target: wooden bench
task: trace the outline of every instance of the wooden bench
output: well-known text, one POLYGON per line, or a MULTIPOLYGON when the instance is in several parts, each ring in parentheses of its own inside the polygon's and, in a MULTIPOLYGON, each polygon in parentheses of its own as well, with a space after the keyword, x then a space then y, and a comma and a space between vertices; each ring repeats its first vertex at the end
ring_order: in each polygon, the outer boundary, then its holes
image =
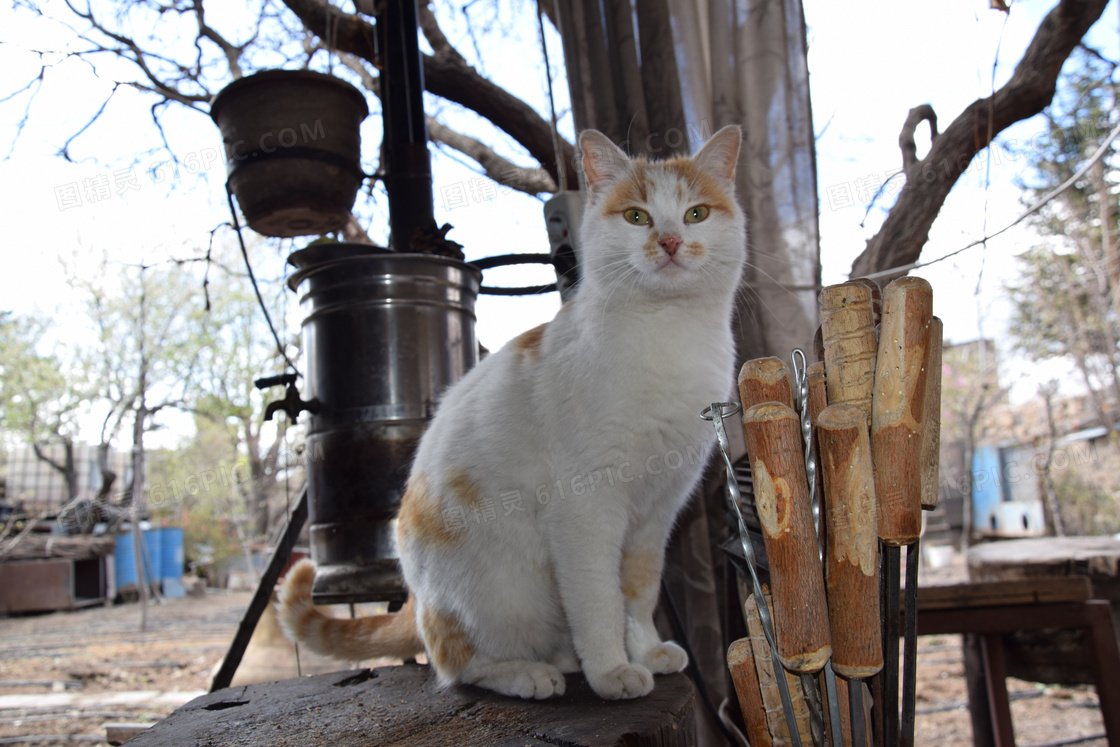
POLYGON ((694 744, 694 691, 690 680, 682 674, 657 676, 653 693, 637 700, 607 702, 597 698, 581 675, 567 675, 567 694, 547 701, 521 701, 472 687, 438 688, 428 666, 408 665, 348 671, 223 689, 197 698, 127 743, 132 747, 159 745, 240 745, 244 747, 306 747, 310 745, 353 747, 381 744, 399 746, 492 745, 508 747, 655 745, 662 747, 690 747, 694 744))
POLYGON ((1007 674, 1002 637, 1005 633, 1051 628, 1084 630, 1096 687, 1109 744, 1120 745, 1120 650, 1114 630, 1111 606, 1107 600, 1093 599, 1090 581, 1084 577, 1068 577, 924 587, 919 590, 917 626, 919 635, 956 634, 975 634, 979 648, 971 657, 966 644, 966 676, 970 679, 969 696, 975 744, 1008 747, 1015 744, 1006 681, 1007 674))

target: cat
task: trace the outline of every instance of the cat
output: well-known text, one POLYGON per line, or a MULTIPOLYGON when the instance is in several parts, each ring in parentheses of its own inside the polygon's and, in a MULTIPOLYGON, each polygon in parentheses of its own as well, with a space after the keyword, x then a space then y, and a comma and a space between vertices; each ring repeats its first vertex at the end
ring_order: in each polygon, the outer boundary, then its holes
POLYGON ((484 360, 447 391, 418 449, 397 522, 396 538, 409 600, 399 613, 349 620, 328 618, 312 606, 310 595, 315 566, 305 559, 291 569, 280 592, 279 617, 287 634, 316 653, 356 661, 381 656, 411 657, 425 651, 442 685, 464 682, 520 698, 547 698, 565 693, 565 673, 583 672, 594 691, 604 699, 635 698, 653 690, 653 674, 681 671, 688 657, 677 643, 661 641, 653 620, 667 542, 676 517, 700 479, 713 440, 700 410, 732 392, 735 347, 730 329, 734 302, 746 256, 745 219, 733 192, 741 139, 737 125, 717 131, 696 155, 657 162, 630 158, 599 131, 585 130, 579 140, 588 199, 582 226, 581 279, 574 295, 550 322, 524 333, 484 360))

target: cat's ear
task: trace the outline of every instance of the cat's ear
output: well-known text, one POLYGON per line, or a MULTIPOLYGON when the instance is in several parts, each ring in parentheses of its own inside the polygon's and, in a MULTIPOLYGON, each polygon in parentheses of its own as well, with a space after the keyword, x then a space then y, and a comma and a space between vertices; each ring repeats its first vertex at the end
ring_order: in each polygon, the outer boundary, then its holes
POLYGON ((586 183, 589 189, 598 188, 615 180, 627 170, 631 159, 604 134, 594 129, 583 130, 579 137, 579 143, 582 154, 582 166, 586 183))
POLYGON ((737 162, 739 157, 741 142, 741 128, 737 125, 729 125, 722 128, 714 134, 694 157, 695 162, 705 171, 715 174, 729 181, 734 181, 737 162))

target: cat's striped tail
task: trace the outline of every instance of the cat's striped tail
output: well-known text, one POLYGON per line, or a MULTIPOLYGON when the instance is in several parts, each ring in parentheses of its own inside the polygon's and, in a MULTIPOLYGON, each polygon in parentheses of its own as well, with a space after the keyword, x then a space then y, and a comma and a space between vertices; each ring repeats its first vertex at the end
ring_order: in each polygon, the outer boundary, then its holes
POLYGON ((380 657, 410 658, 424 652, 424 645, 417 631, 411 596, 400 612, 352 619, 335 618, 323 613, 313 605, 311 594, 316 568, 312 561, 304 559, 295 564, 289 571, 282 584, 276 608, 280 625, 288 637, 320 655, 355 662, 380 657))

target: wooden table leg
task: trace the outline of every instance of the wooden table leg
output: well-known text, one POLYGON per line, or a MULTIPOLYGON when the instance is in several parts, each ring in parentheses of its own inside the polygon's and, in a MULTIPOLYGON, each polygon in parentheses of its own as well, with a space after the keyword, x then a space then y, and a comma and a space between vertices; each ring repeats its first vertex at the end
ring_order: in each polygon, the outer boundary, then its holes
POLYGON ((1006 683, 1006 671, 1005 656, 1000 633, 985 633, 980 636, 981 651, 985 669, 988 698, 995 739, 997 747, 1014 747, 1015 742, 1006 683))
POLYGON ((1120 744, 1120 653, 1114 628, 1110 602, 1106 600, 1090 600, 1085 603, 1085 615, 1092 644, 1089 649, 1101 711, 1109 744, 1120 744))
POLYGON ((975 633, 963 633, 962 638, 962 650, 972 732, 972 747, 995 747, 995 739, 987 686, 987 670, 985 666, 980 644, 980 636, 975 633))

